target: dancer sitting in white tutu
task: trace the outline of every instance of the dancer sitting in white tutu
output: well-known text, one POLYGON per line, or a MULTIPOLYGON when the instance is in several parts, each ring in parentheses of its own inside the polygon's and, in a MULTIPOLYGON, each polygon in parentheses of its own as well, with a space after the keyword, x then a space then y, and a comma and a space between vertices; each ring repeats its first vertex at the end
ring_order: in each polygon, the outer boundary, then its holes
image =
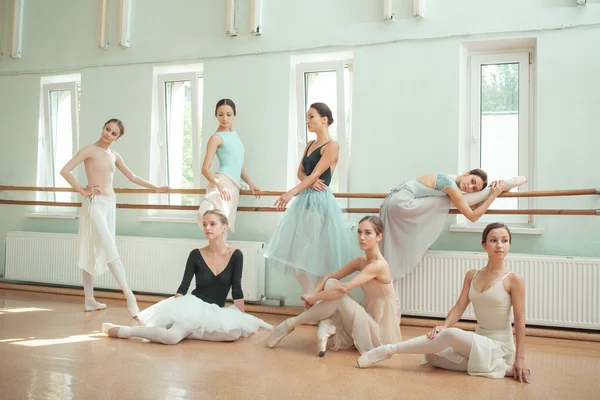
POLYGON ((390 269, 378 246, 383 234, 383 224, 377 216, 368 216, 361 219, 358 229, 358 242, 365 255, 355 259, 339 270, 325 277, 311 293, 301 296, 308 310, 298 316, 285 320, 272 331, 266 342, 267 346, 273 348, 299 325, 314 322, 322 321, 319 327, 318 348, 320 357, 324 355, 327 348, 334 350, 350 348, 354 346, 362 353, 382 344, 394 343, 402 340, 397 317, 397 310, 390 269), (346 294, 355 287, 360 287, 365 292, 361 305, 346 294), (356 272, 359 272, 350 281, 341 284, 340 280, 356 272))
POLYGON ((462 290, 459 298, 441 326, 437 326, 428 334, 400 343, 383 345, 364 354, 357 361, 361 368, 368 367, 395 354, 425 354, 426 361, 436 367, 458 371, 467 371, 470 375, 500 378, 511 376, 523 382, 530 383, 530 372, 525 363, 525 292, 523 280, 519 275, 509 271, 505 263, 505 258, 510 249, 511 234, 506 225, 499 223, 491 223, 485 229, 482 236, 482 247, 488 252, 488 263, 482 270, 471 270, 466 273, 462 290), (460 319, 470 302, 472 302, 478 326, 474 333, 451 327, 460 319), (510 311, 512 306, 516 339, 516 352, 514 343, 510 311))
POLYGON ((475 222, 486 212, 494 200, 502 193, 527 182, 526 177, 515 177, 501 181, 492 182, 486 190, 488 174, 480 169, 475 169, 458 176, 441 173, 428 174, 401 184, 388 195, 381 206, 380 215, 385 227, 384 237, 381 243, 381 251, 391 267, 396 290, 399 294, 399 280, 414 270, 430 247, 437 239, 445 226, 450 208, 455 208, 471 221, 475 222))
POLYGON ((109 269, 126 297, 128 310, 133 318, 139 311, 135 296, 128 285, 123 265, 120 259, 115 240, 115 226, 116 198, 113 186, 115 166, 132 182, 160 193, 168 191, 168 186, 157 187, 137 176, 127 167, 119 154, 108 148, 125 134, 125 127, 119 119, 111 119, 104 124, 101 136, 97 142, 82 149, 59 172, 71 186, 85 198, 81 207, 77 245, 78 265, 81 269, 85 298, 84 310, 87 312, 105 309, 107 305, 94 300, 93 282, 94 276, 99 276, 109 269), (87 179, 87 187, 80 186, 71 171, 83 161, 87 179))
POLYGON ((272 329, 271 325, 245 312, 241 283, 242 279, 243 256, 240 250, 229 246, 225 241, 224 235, 228 225, 227 217, 218 210, 210 210, 205 212, 203 220, 203 230, 209 242, 208 247, 193 250, 189 255, 182 282, 175 296, 160 302, 139 313, 137 318, 145 327, 120 326, 107 323, 102 324, 102 331, 109 336, 116 338, 124 338, 137 337, 164 344, 176 344, 185 338, 215 341, 234 341, 241 337, 249 337, 261 328, 272 329), (222 308, 231 288, 235 305, 222 308), (191 294, 187 294, 193 276, 195 276, 196 288, 191 294))
POLYGON ((241 186, 240 179, 244 180, 255 197, 259 198, 260 189, 254 185, 249 176, 243 167, 245 148, 237 132, 233 130, 233 121, 236 115, 236 105, 229 99, 221 99, 216 103, 215 115, 219 122, 219 128, 209 139, 202 167, 202 173, 208 181, 206 195, 201 201, 197 216, 199 225, 202 226, 205 211, 215 209, 221 210, 228 219, 229 223, 229 231, 235 232, 235 226, 236 214, 241 186), (210 168, 216 154, 219 161, 219 168, 217 172, 213 173, 210 168))

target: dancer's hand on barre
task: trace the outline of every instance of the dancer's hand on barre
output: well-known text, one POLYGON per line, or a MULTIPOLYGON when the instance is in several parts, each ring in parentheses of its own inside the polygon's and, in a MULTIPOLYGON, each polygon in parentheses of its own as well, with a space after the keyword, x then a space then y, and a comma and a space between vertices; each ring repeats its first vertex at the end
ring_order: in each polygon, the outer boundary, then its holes
POLYGON ((324 181, 320 179, 317 179, 310 187, 315 190, 318 191, 323 191, 327 189, 327 185, 325 185, 324 181))
POLYGON ((513 377, 516 379, 520 380, 521 383, 530 383, 530 371, 527 367, 525 363, 524 359, 516 359, 513 365, 512 369, 513 377))
POLYGON ((426 334, 427 338, 432 339, 434 339, 437 334, 443 330, 447 329, 446 328, 445 326, 435 326, 432 330, 426 334))
POLYGON ((231 201, 231 194, 229 190, 227 188, 223 187, 222 183, 219 182, 217 185, 217 189, 219 190, 221 199, 228 202, 231 201))
POLYGON ((92 196, 93 195, 101 195, 101 190, 99 189, 99 185, 93 185, 90 187, 89 185, 84 188, 81 188, 80 194, 85 197, 88 198, 92 196))
POLYGON ((288 191, 278 198, 275 203, 275 207, 280 210, 281 210, 285 209, 287 205, 291 200, 294 197, 292 193, 288 191))
POLYGON ((154 188, 155 192, 160 193, 164 193, 170 190, 170 187, 168 186, 162 186, 160 187, 156 187, 154 188))
POLYGON ((490 185, 491 192, 491 196, 497 197, 499 195, 503 192, 505 187, 503 179, 498 181, 493 181, 490 185))
POLYGON ((252 193, 255 197, 255 198, 259 199, 261 194, 257 193, 261 191, 261 189, 257 187, 253 184, 249 184, 249 188, 252 193))

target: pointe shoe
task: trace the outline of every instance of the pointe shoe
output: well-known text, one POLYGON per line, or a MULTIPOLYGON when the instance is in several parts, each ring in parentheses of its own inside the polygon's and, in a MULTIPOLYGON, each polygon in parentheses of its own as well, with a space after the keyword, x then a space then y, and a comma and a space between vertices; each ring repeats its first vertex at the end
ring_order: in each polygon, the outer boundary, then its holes
POLYGON ((115 325, 111 323, 103 323, 101 329, 103 333, 110 337, 117 338, 119 338, 120 325, 115 325), (111 329, 116 329, 116 332, 113 330, 111 335, 111 329))
POLYGON ((367 368, 379 362, 392 357, 394 354, 394 352, 391 345, 382 345, 363 354, 358 358, 357 363, 359 368, 367 368))
POLYGON ((132 318, 136 318, 137 315, 140 311, 135 297, 133 294, 127 298, 127 307, 129 312, 132 317, 132 318))
POLYGON ((87 303, 84 306, 84 311, 86 312, 90 312, 94 311, 103 310, 107 308, 106 304, 102 303, 99 302, 94 300, 93 302, 87 303))
POLYGON ((292 321, 292 317, 284 321, 274 329, 270 333, 265 343, 269 348, 273 348, 278 345, 279 342, 286 336, 292 332, 296 328, 292 321), (274 334, 282 324, 285 324, 286 331, 281 336, 277 337, 274 334))
MULTIPOLYGON (((329 324, 324 325, 326 328, 324 332, 319 332, 318 341, 318 345, 319 357, 324 357, 327 350, 328 341, 330 337, 336 334, 337 330, 336 326, 329 324)), ((323 330, 320 325, 318 330, 323 330)))

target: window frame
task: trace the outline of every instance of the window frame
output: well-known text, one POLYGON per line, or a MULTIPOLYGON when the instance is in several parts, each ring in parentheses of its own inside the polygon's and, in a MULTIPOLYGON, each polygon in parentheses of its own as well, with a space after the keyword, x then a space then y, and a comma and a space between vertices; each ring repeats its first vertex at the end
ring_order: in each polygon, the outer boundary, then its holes
MULTIPOLYGON (((202 175, 201 171, 202 165, 201 159, 202 153, 201 149, 202 141, 200 137, 200 129, 202 125, 200 102, 201 93, 199 80, 204 78, 202 73, 198 71, 190 71, 188 72, 166 73, 156 75, 157 93, 157 99, 158 135, 156 136, 158 153, 158 165, 156 165, 159 185, 169 185, 168 168, 168 143, 166 121, 166 110, 165 85, 170 82, 175 82, 190 81, 191 93, 191 111, 192 133, 197 133, 192 138, 193 178, 194 187, 199 188, 201 184, 202 175)), ((196 211, 179 210, 149 210, 147 215, 155 217, 191 217, 196 211)), ((159 204, 170 205, 171 201, 169 194, 162 194, 157 196, 159 197, 159 204)))
MULTIPOLYGON (((335 61, 330 61, 299 63, 295 65, 296 104, 297 140, 298 145, 297 154, 298 160, 302 160, 307 142, 306 115, 308 106, 307 99, 306 74, 310 73, 327 72, 336 72, 336 84, 337 112, 334 118, 337 123, 337 139, 340 149, 337 170, 339 182, 339 192, 349 192, 350 170, 350 147, 351 137, 350 124, 346 124, 345 83, 344 73, 347 66, 352 73, 351 63, 349 60, 337 60, 335 61)), ((349 78, 350 116, 351 116, 352 75, 349 78)), ((342 204, 347 206, 348 202, 347 199, 339 199, 342 204)))
MULTIPOLYGON (((69 81, 54 83, 42 83, 41 88, 41 100, 42 114, 40 131, 38 137, 38 151, 44 152, 43 159, 38 156, 37 177, 37 185, 43 187, 56 187, 55 176, 57 167, 54 161, 54 143, 52 139, 50 115, 50 92, 57 91, 70 91, 71 95, 71 124, 72 146, 71 159, 79 150, 79 92, 80 80, 71 80, 69 81)), ((75 207, 63 207, 35 206, 35 214, 60 215, 77 215, 79 210, 75 207)), ((41 201, 56 201, 56 192, 38 192, 36 198, 41 201)), ((71 201, 75 201, 77 193, 71 193, 71 201)))
MULTIPOLYGON (((467 71, 468 95, 468 118, 469 128, 467 133, 468 147, 468 169, 481 168, 481 65, 519 63, 519 101, 518 144, 519 148, 518 161, 518 175, 527 176, 528 182, 519 189, 531 190, 534 185, 534 167, 535 163, 534 142, 534 122, 535 118, 534 97, 534 76, 533 53, 531 49, 516 49, 508 51, 500 51, 472 53, 468 57, 467 71)), ((534 215, 505 215, 502 220, 510 225, 519 226, 534 226, 534 215)), ((534 198, 518 198, 518 209, 529 209, 534 207, 534 198)), ((496 216, 484 216, 475 224, 488 223, 498 219, 496 216)), ((466 225, 474 225, 463 216, 459 216, 460 223, 466 225)))

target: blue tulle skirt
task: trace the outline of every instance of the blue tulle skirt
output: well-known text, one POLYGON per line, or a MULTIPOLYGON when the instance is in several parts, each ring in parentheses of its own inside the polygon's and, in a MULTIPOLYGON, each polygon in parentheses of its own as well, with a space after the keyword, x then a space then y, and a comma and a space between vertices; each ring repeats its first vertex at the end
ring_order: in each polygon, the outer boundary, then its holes
POLYGON ((282 266, 294 269, 296 273, 304 273, 313 277, 321 277, 339 270, 354 258, 361 254, 355 234, 345 216, 346 215, 330 190, 316 191, 308 187, 294 198, 284 217, 265 247, 265 257, 273 261, 270 265, 282 266))

